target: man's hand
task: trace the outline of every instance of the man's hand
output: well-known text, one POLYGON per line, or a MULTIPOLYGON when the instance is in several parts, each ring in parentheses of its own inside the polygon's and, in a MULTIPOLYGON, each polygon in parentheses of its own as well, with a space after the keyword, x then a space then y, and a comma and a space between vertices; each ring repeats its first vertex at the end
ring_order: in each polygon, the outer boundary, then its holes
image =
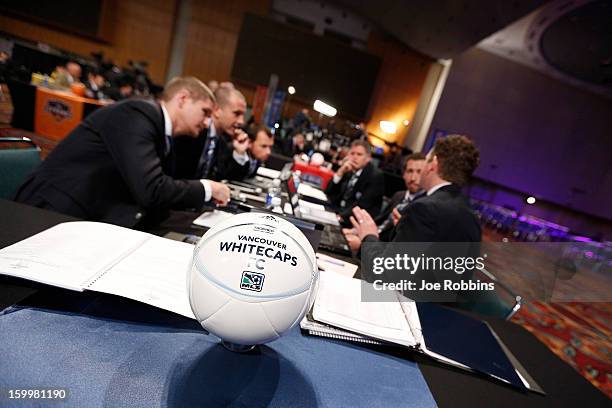
POLYGON ((342 164, 340 168, 336 171, 336 175, 341 178, 346 174, 352 172, 356 169, 355 168, 354 164, 349 160, 348 160, 342 164))
POLYGON ((245 132, 241 131, 233 138, 233 142, 232 140, 234 150, 240 155, 243 155, 246 151, 250 145, 250 140, 248 136, 245 132))
POLYGON ((392 212, 392 221, 395 227, 398 224, 402 216, 398 210, 396 209, 398 208, 394 208, 392 212))
POLYGON ((212 197, 215 202, 221 205, 227 205, 230 199, 230 191, 229 187, 222 183, 217 182, 213 181, 210 181, 210 184, 212 192, 212 197))
POLYGON ((352 252, 358 252, 361 246, 362 241, 361 240, 357 235, 351 234, 349 235, 345 235, 348 244, 352 252))
POLYGON ((378 229, 374 221, 368 212, 357 206, 353 208, 353 216, 350 217, 350 220, 358 237, 362 241, 366 236, 371 235, 378 237, 378 229))
POLYGON ((346 237, 348 235, 356 235, 356 231, 352 228, 342 228, 341 230, 342 234, 346 237))

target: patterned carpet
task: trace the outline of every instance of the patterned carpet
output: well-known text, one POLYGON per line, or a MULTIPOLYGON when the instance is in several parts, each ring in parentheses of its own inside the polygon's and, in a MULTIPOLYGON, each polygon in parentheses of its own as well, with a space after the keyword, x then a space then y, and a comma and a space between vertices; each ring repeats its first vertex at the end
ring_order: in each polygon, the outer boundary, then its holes
POLYGON ((518 313, 511 319, 531 332, 557 355, 575 369, 589 381, 612 399, 612 348, 610 342, 610 335, 612 331, 612 303, 550 303, 534 302, 524 305, 518 313))

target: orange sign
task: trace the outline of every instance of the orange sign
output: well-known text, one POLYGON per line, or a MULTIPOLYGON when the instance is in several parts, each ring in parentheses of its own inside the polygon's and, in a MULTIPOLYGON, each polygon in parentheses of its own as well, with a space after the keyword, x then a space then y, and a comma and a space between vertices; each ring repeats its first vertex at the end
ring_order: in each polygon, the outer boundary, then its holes
POLYGON ((83 98, 74 97, 65 93, 38 87, 36 93, 36 100, 34 124, 34 132, 54 140, 61 140, 71 132, 81 121, 83 117, 83 98))
POLYGON ((267 87, 261 86, 257 86, 253 104, 252 116, 253 116, 256 123, 260 123, 261 121, 267 96, 267 87))

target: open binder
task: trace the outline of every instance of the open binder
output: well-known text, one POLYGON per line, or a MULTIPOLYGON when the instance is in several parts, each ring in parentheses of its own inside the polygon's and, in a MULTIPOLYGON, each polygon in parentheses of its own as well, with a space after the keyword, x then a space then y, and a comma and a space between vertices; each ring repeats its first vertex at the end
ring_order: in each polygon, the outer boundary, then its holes
POLYGON ((487 324, 452 310, 433 304, 415 303, 397 293, 397 302, 361 302, 361 284, 367 284, 359 280, 328 272, 321 272, 318 291, 312 310, 301 322, 301 329, 308 334, 353 342, 377 345, 393 345, 407 348, 425 355, 441 363, 484 375, 521 389, 543 393, 543 391, 505 346, 499 342, 497 337, 487 324))
POLYGON ((191 309, 186 288, 186 277, 194 248, 191 244, 174 241, 138 231, 103 223, 80 221, 59 224, 40 233, 0 250, 0 273, 77 291, 91 290, 125 297, 167 310, 191 318, 195 318, 191 309))

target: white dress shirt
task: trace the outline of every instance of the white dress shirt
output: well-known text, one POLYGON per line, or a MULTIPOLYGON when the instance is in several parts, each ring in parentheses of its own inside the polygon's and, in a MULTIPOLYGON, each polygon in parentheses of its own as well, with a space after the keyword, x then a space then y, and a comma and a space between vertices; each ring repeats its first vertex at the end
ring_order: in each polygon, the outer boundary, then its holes
POLYGON ((441 188, 451 184, 453 183, 447 182, 443 182, 431 188, 427 191, 427 196, 429 196, 431 195, 441 188))
MULTIPOLYGON (((164 119, 164 130, 166 138, 166 152, 170 152, 169 151, 171 147, 171 143, 170 138, 172 137, 173 127, 170 116, 162 101, 161 107, 164 119)), ((205 201, 209 201, 212 197, 212 188, 210 184, 210 180, 202 179, 200 181, 204 187, 205 193, 205 201)))

